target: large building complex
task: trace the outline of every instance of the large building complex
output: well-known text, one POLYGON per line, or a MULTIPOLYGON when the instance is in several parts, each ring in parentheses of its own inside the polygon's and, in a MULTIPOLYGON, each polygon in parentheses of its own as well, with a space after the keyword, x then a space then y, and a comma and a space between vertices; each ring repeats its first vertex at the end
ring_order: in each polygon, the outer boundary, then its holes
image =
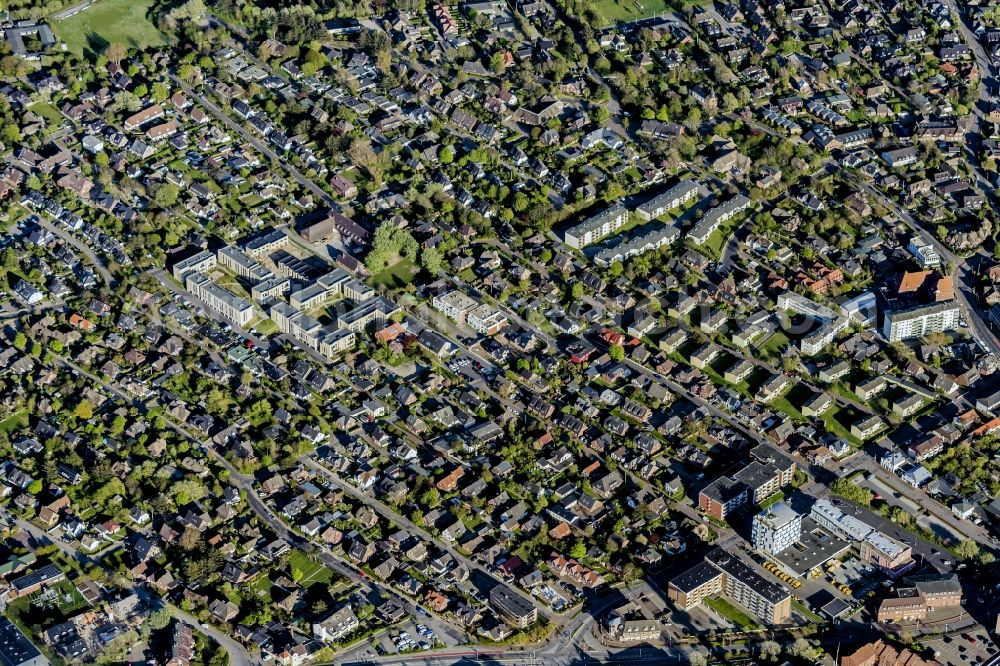
POLYGON ((795 543, 800 537, 802 525, 802 516, 797 513, 787 504, 783 502, 777 502, 754 517, 752 527, 752 542, 755 549, 766 554, 776 554, 795 543))
POLYGON ((593 257, 594 263, 603 267, 607 267, 616 262, 623 262, 628 259, 672 244, 680 237, 681 231, 674 225, 659 225, 646 232, 622 241, 611 247, 600 250, 593 257))
POLYGON ((306 346, 328 358, 331 358, 354 347, 356 340, 355 334, 352 330, 334 328, 321 325, 318 321, 302 312, 283 302, 278 302, 271 306, 270 315, 280 331, 291 335, 306 346))
POLYGON ((189 273, 196 272, 204 273, 215 267, 217 263, 217 255, 209 251, 205 250, 179 261, 174 264, 172 271, 174 278, 183 283, 184 279, 189 273))
POLYGON ((274 273, 240 250, 229 245, 219 249, 217 253, 217 259, 219 264, 252 283, 260 283, 273 278, 274 273))
POLYGON ((195 296, 200 299, 210 308, 242 327, 247 325, 254 317, 254 307, 251 301, 236 295, 214 283, 211 279, 201 273, 194 272, 186 275, 185 287, 195 296))
POLYGON ((819 499, 812 506, 810 516, 819 526, 840 538, 855 545, 862 560, 878 568, 892 577, 901 575, 915 566, 910 547, 877 530, 855 517, 847 514, 827 499, 819 499))
POLYGON ((580 249, 604 239, 628 223, 629 215, 629 210, 620 204, 616 204, 610 208, 604 210, 588 218, 565 232, 564 240, 567 245, 576 249, 580 249))
POLYGON ((931 574, 905 578, 902 586, 896 589, 897 596, 884 599, 879 606, 877 617, 879 622, 901 623, 923 621, 936 611, 946 612, 960 608, 962 600, 962 588, 957 576, 953 574, 931 574))
POLYGON ((688 233, 688 238, 697 245, 703 245, 713 233, 725 222, 751 206, 751 200, 743 195, 737 195, 724 203, 708 211, 702 218, 698 220, 688 233))
POLYGON ((688 610, 698 605, 708 596, 720 594, 741 605, 766 623, 774 625, 786 623, 791 618, 791 596, 788 590, 782 586, 767 580, 736 555, 719 547, 707 554, 704 561, 670 581, 668 588, 668 597, 683 610, 688 610))
POLYGON ((475 331, 483 335, 493 335, 503 329, 507 324, 507 317, 495 307, 477 301, 457 289, 435 296, 432 303, 435 308, 457 322, 468 324, 475 331))
POLYGON ((960 322, 960 309, 955 295, 952 276, 942 276, 932 270, 912 273, 904 273, 895 284, 882 289, 879 293, 882 312, 882 333, 888 341, 893 342, 917 338, 954 329, 960 322))
POLYGON ((815 325, 811 331, 800 339, 800 348, 803 354, 811 356, 819 354, 825 348, 832 343, 838 334, 847 328, 849 319, 833 309, 811 300, 794 292, 789 291, 779 295, 777 302, 778 309, 785 312, 792 312, 803 316, 813 321, 815 325))
POLYGON ((668 211, 683 205, 697 196, 699 191, 699 183, 693 180, 683 180, 662 193, 635 208, 635 214, 642 220, 649 220, 659 217, 668 211))

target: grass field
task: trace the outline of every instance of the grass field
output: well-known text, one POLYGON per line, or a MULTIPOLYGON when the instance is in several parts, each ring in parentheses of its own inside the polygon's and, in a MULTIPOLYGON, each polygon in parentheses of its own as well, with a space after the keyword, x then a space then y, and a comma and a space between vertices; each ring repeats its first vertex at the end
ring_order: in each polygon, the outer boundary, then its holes
POLYGON ((848 412, 846 412, 838 405, 824 414, 822 418, 828 431, 855 445, 861 445, 860 441, 850 433, 847 425, 841 420, 846 417, 849 424, 853 416, 848 412))
POLYGON ((29 416, 27 411, 21 411, 12 415, 6 419, 0 422, 0 431, 9 436, 13 433, 28 427, 29 423, 29 416))
POLYGON ((146 13, 154 0, 98 0, 91 7, 63 20, 55 21, 52 26, 58 37, 65 41, 69 50, 82 55, 86 50, 99 55, 108 43, 119 42, 128 47, 156 46, 165 44, 165 37, 146 17, 146 13))
POLYGON ((418 274, 420 269, 412 262, 406 259, 403 259, 378 273, 373 278, 373 282, 377 285, 384 285, 391 288, 401 288, 413 281, 414 277, 418 274))
POLYGON ((43 102, 38 102, 28 107, 28 110, 32 111, 46 120, 47 126, 45 130, 46 134, 51 133, 61 125, 65 120, 64 116, 55 108, 50 104, 43 102))
POLYGON ((708 597, 704 599, 704 603, 724 618, 732 622, 742 629, 757 629, 761 627, 756 621, 745 612, 736 606, 719 597, 708 597))
POLYGON ((609 25, 619 21, 632 21, 661 14, 667 12, 667 6, 665 0, 598 0, 594 5, 594 9, 604 20, 605 24, 609 25))
POLYGON ((785 346, 789 343, 789 339, 784 332, 777 330, 774 334, 758 347, 759 352, 763 354, 765 357, 779 355, 785 346))
POLYGON ((331 570, 321 564, 316 563, 312 561, 303 553, 299 551, 294 551, 289 557, 289 565, 291 569, 293 580, 306 588, 318 583, 328 584, 332 579, 333 575, 331 570))

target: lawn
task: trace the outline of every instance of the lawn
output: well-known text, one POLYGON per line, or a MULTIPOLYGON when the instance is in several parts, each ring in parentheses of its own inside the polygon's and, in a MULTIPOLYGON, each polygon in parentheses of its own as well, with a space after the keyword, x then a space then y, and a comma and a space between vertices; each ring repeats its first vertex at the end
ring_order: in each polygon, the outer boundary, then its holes
POLYGON ((277 324, 269 318, 265 318, 253 325, 253 330, 259 334, 264 336, 271 335, 278 332, 277 324))
POLYGON ((332 579, 333 575, 332 571, 323 565, 310 560, 306 554, 299 551, 294 551, 289 557, 289 564, 293 580, 306 588, 318 583, 328 584, 332 579))
POLYGON ((28 427, 29 423, 29 416, 27 411, 20 411, 0 422, 0 431, 8 436, 13 433, 28 427))
POLYGON ((595 10, 607 25, 620 21, 632 21, 665 13, 667 9, 665 0, 599 0, 593 4, 595 10))
POLYGON ((146 17, 146 13, 153 4, 153 0, 97 0, 92 6, 71 17, 53 22, 53 30, 66 43, 69 50, 79 54, 88 51, 99 54, 109 43, 118 42, 130 47, 160 46, 166 44, 165 37, 146 17))
POLYGON ((50 133, 59 127, 65 121, 65 117, 55 108, 50 104, 43 102, 38 102, 28 107, 28 110, 44 118, 47 124, 46 133, 50 133))
POLYGON ((724 618, 732 622, 742 629, 757 629, 761 627, 755 620, 746 613, 731 603, 719 597, 706 597, 703 602, 724 618))
POLYGON ((412 262, 406 259, 403 259, 376 274, 373 278, 373 282, 377 285, 383 285, 390 288, 401 288, 412 282, 420 269, 412 262))
POLYGON ((854 445, 860 445, 860 441, 850 433, 849 429, 841 421, 837 416, 846 416, 851 419, 850 414, 843 411, 838 405, 827 411, 822 418, 828 431, 854 445))
POLYGON ((789 339, 784 332, 777 330, 762 344, 758 348, 759 352, 766 357, 779 355, 783 348, 789 343, 789 339))

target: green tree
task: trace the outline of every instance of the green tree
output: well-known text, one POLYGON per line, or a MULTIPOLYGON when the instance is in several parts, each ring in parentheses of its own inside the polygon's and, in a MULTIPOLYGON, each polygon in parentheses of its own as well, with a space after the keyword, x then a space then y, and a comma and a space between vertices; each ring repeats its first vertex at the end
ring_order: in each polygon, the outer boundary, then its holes
POLYGON ((437 488, 428 488, 421 496, 420 503, 431 508, 437 507, 441 501, 440 493, 437 488))
POLYGON ((153 84, 151 94, 153 100, 159 103, 165 101, 169 96, 169 89, 164 82, 158 82, 153 84))
POLYGON ((870 490, 860 487, 848 478, 838 478, 830 486, 831 492, 862 506, 870 506, 874 496, 870 490))
POLYGON ((962 560, 970 560, 976 558, 980 552, 980 547, 976 542, 967 539, 962 541, 955 547, 955 554, 962 560))
POLYGON ((621 362, 624 358, 625 354, 623 346, 619 344, 613 344, 609 349, 609 355, 611 359, 617 362, 621 362))
POLYGON ((163 183, 157 187, 154 193, 152 201, 157 208, 164 209, 168 209, 176 203, 179 195, 179 188, 175 185, 171 183, 163 183))
POLYGON ((110 62, 117 64, 127 56, 127 49, 124 44, 117 42, 111 42, 105 50, 104 55, 110 62))
POLYGON ((759 655, 761 659, 770 662, 774 662, 781 652, 781 645, 774 641, 768 640, 759 644, 759 655))
POLYGON ((434 246, 423 249, 420 255, 420 262, 423 269, 432 275, 437 275, 442 270, 442 260, 440 252, 434 246))
POLYGON ((4 267, 9 271, 16 270, 20 267, 16 252, 10 246, 4 250, 4 267))
POLYGON ((84 420, 90 420, 93 416, 93 406, 86 400, 82 400, 75 406, 73 414, 77 419, 84 420))

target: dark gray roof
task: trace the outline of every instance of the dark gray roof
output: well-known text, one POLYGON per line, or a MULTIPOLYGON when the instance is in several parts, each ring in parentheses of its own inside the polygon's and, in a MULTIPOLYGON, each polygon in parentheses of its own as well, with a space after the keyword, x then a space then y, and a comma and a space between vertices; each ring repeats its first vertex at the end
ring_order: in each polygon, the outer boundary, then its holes
POLYGON ((702 561, 670 581, 671 584, 682 592, 689 593, 697 589, 717 577, 721 575, 721 571, 712 564, 706 561, 702 561))

